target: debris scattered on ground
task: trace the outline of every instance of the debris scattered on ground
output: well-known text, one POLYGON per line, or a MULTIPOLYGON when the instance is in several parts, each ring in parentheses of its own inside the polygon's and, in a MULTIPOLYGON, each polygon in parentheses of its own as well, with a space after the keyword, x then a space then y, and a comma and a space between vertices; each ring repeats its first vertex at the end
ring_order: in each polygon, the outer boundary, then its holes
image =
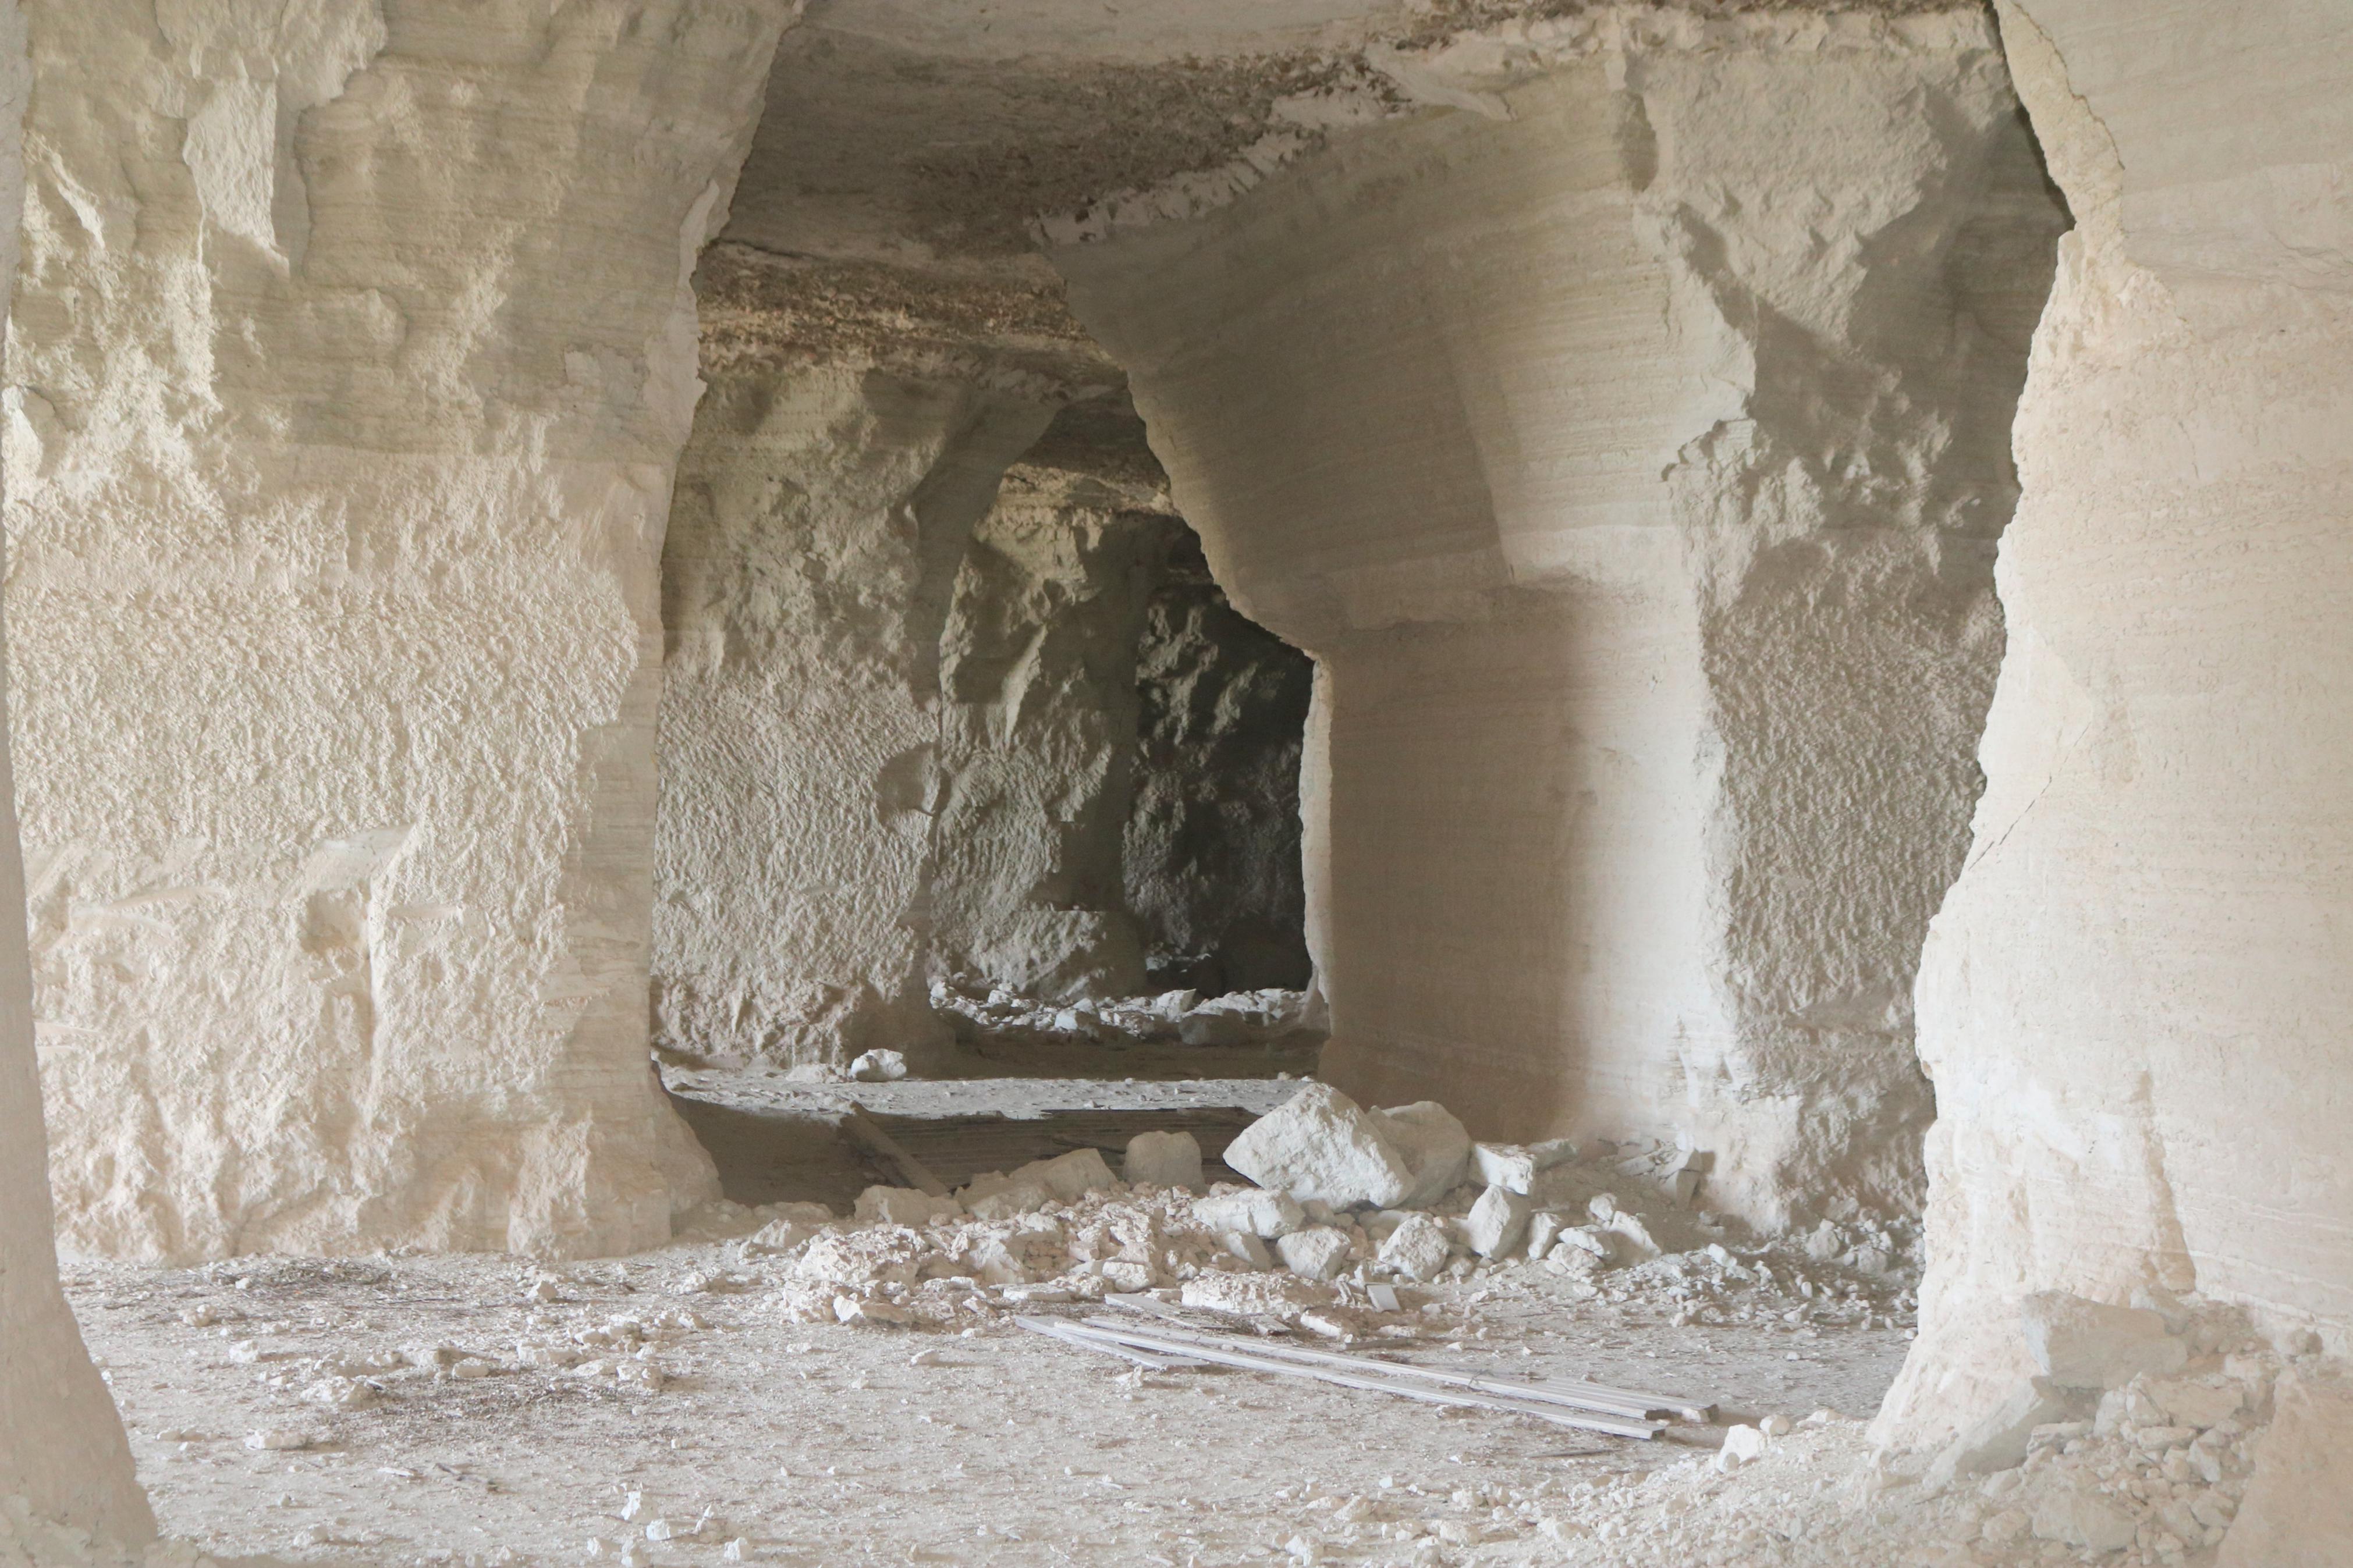
POLYGON ((963 1042, 1065 1043, 1119 1047, 1155 1043, 1205 1047, 1238 1047, 1274 1041, 1317 1027, 1310 995, 1298 991, 1266 989, 1205 998, 1197 990, 1174 991, 1155 995, 1059 1004, 976 983, 949 981, 933 985, 932 1004, 963 1042))

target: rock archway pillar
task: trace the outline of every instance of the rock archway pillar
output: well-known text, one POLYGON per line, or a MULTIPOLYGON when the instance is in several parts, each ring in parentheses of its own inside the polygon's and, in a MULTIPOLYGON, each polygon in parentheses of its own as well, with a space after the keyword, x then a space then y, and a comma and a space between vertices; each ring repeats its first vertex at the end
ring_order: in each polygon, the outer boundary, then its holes
POLYGON ((1543 75, 1462 83, 1492 112, 1426 111, 1343 134, 1221 209, 1060 251, 1078 313, 1128 369, 1154 442, 1238 607, 1316 657, 1322 670, 1310 840, 1320 976, 1333 1013, 1328 1075, 1375 1100, 1444 1099, 1487 1137, 1569 1132, 1683 1139, 1708 1161, 1706 1202, 1762 1218, 1916 1206, 1929 1093, 1913 1058, 1909 990, 1925 925, 1959 863, 1978 778, 1971 757, 2001 645, 1991 552, 2015 498, 2006 434, 2062 215, 2042 179, 1987 22, 1969 13, 1888 22, 1750 16, 1694 28, 1662 13, 1604 20, 1543 75))

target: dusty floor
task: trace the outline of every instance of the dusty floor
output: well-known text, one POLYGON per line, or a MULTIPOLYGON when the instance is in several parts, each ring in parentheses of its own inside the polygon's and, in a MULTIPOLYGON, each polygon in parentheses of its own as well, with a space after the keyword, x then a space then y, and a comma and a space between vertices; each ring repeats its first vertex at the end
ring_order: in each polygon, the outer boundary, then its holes
MULTIPOLYGON (((781 1563, 1215 1563, 1282 1555, 1294 1536, 1336 1561, 1411 1561, 1436 1549, 1448 1563, 1561 1555, 1542 1525, 1573 1488, 1625 1483, 1693 1456, 1690 1447, 1600 1439, 1507 1415, 1451 1415, 1383 1396, 1238 1372, 1142 1373, 996 1322, 964 1334, 781 1322, 758 1295, 672 1294, 688 1277, 717 1268, 720 1248, 704 1245, 546 1274, 506 1258, 269 1260, 185 1272, 83 1264, 69 1272, 73 1301, 120 1399, 164 1526, 217 1554, 266 1552, 301 1562, 578 1562, 593 1541, 640 1540, 654 1518, 699 1533, 640 1548, 653 1563, 719 1562, 725 1541, 746 1539, 753 1558, 781 1563), (515 1363, 518 1343, 594 1331, 624 1314, 663 1326, 651 1360, 669 1375, 657 1391, 515 1363), (364 1408, 329 1409, 304 1401, 303 1391, 336 1367, 363 1374, 416 1343, 446 1344, 500 1369, 473 1380, 415 1371, 374 1378, 385 1392, 364 1408), (316 1438, 299 1452, 248 1447, 250 1434, 316 1438), (534 1284, 554 1278, 557 1300, 530 1300, 534 1284)), ((1714 1395, 1733 1412, 1870 1411, 1901 1361, 1902 1330, 1754 1324, 1673 1328, 1665 1303, 1574 1303, 1538 1268, 1434 1289, 1447 1328, 1420 1358, 1714 1395)))
MULTIPOLYGON (((2026 1470, 1933 1497, 1874 1468, 1862 1431, 1904 1358, 1915 1310, 1913 1244, 1854 1233, 1836 1248, 1755 1240, 1677 1210, 1652 1214, 1667 1256, 1595 1273, 1519 1260, 1401 1291, 1398 1313, 1354 1309, 1351 1349, 1501 1377, 1581 1378, 1715 1403, 1718 1419, 1642 1443, 1241 1370, 1145 1371, 1022 1331, 1015 1315, 1102 1316, 1106 1305, 923 1275, 926 1318, 902 1325, 831 1321, 832 1293, 747 1236, 776 1214, 719 1205, 696 1222, 712 1237, 628 1258, 545 1268, 511 1257, 254 1259, 178 1271, 88 1262, 68 1267, 69 1293, 117 1395, 164 1529, 215 1555, 316 1563, 901 1564, 1524 1563, 1942 1568, 2077 1562, 2118 1568, 2211 1564, 2214 1543, 2183 1510, 2234 1505, 2244 1481, 2245 1443, 2224 1454, 2221 1484, 2189 1474, 2182 1450, 2052 1428, 2026 1470), (2104 1556, 2031 1534, 2036 1498, 2088 1487, 2140 1521, 2141 1543, 2104 1556), (1715 1463, 1726 1427, 1776 1415, 1790 1424, 1760 1458, 1726 1473, 1715 1463)), ((979 1104, 1027 1139, 1092 1118, 1263 1110, 1295 1089, 1282 1079, 789 1087, 707 1077, 672 1086, 727 1101, 769 1134, 856 1100, 873 1113, 956 1121, 979 1104)), ((1115 1189, 1062 1211, 1073 1235, 1113 1206, 1178 1200, 1115 1189)), ((847 1180, 839 1147, 791 1168, 847 1180)))

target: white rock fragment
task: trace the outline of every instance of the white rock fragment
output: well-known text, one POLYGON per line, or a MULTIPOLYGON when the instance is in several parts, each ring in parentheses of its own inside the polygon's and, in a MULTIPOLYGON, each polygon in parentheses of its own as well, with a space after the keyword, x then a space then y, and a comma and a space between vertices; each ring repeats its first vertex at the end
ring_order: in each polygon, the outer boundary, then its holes
POLYGON ((1504 1187, 1514 1193, 1525 1195, 1531 1192, 1537 1171, 1534 1152, 1525 1146, 1481 1142, 1472 1146, 1472 1175, 1483 1185, 1504 1187))
POLYGON ((1326 1085, 1311 1081, 1287 1102, 1245 1128, 1226 1151, 1225 1163, 1263 1187, 1286 1192, 1297 1199, 1319 1198, 1338 1207, 1396 1206, 1416 1184, 1411 1169, 1377 1121, 1354 1101, 1326 1085))
POLYGON ((1380 1247, 1377 1260, 1407 1278, 1419 1282, 1434 1279, 1446 1268, 1451 1250, 1445 1228, 1432 1216, 1414 1213, 1398 1225, 1380 1247))
POLYGON ((1534 1206, 1527 1197, 1504 1185, 1490 1185, 1482 1194, 1464 1221, 1464 1237, 1472 1249, 1483 1258, 1492 1259, 1503 1257, 1518 1246, 1525 1237, 1534 1206))
POLYGON ((1155 1131, 1138 1133, 1128 1142, 1121 1171, 1128 1184, 1198 1190, 1205 1186, 1202 1155, 1198 1142, 1189 1131, 1155 1131))
POLYGON ((2079 1486, 2061 1485, 2045 1493, 2033 1510, 2031 1528, 2035 1537, 2105 1553, 2121 1551, 2134 1542, 2136 1521, 2101 1499, 2096 1493, 2079 1486))
POLYGON ((2024 1460, 2034 1428, 2065 1419, 2073 1410, 2067 1392, 2047 1377, 2022 1382, 2003 1403, 1952 1439, 1931 1463, 1922 1480, 1925 1490, 1938 1491, 1965 1477, 2010 1468, 2024 1460))
POLYGON ((2029 1296, 2021 1306, 2021 1317, 2028 1350, 2046 1378, 2064 1388, 2115 1389, 2142 1373, 2157 1378, 2179 1370, 2189 1358, 2186 1345, 2168 1334, 2163 1318, 2153 1310, 2104 1305, 2065 1292, 2047 1291, 2029 1296))
POLYGON ((1613 1215, 1606 1227, 1609 1232, 1622 1239, 1624 1246, 1634 1257, 1643 1259, 1656 1258, 1664 1255, 1664 1247, 1654 1237, 1642 1218, 1634 1213, 1621 1209, 1613 1215))
POLYGON ((867 1323, 902 1326, 913 1321, 913 1314, 903 1309, 882 1302, 861 1300, 845 1295, 834 1298, 833 1309, 837 1321, 845 1323, 867 1323))
POLYGON ((1533 1259, 1542 1259, 1549 1253, 1564 1230, 1569 1227, 1566 1217, 1556 1210, 1539 1209, 1529 1216, 1526 1244, 1527 1256, 1533 1259))
POLYGON ((1759 1427, 1744 1424, 1729 1426, 1715 1458, 1715 1466, 1718 1470, 1728 1471, 1763 1457, 1768 1446, 1767 1436, 1759 1427))
POLYGON ((1050 1160, 1031 1163, 1010 1173, 1009 1179, 1014 1185, 1031 1184, 1044 1188, 1055 1200, 1071 1204, 1091 1192, 1115 1190, 1121 1184, 1098 1150, 1091 1147, 1076 1150, 1050 1160))
POLYGON ((1345 1233, 1330 1226, 1314 1226, 1288 1234, 1278 1240, 1275 1247, 1288 1269, 1306 1279, 1328 1281, 1343 1271, 1347 1264, 1351 1242, 1345 1233))
POLYGON ((307 1429, 287 1426, 273 1426, 256 1429, 247 1435, 245 1445, 248 1448, 267 1451, 293 1451, 310 1447, 316 1439, 315 1435, 307 1429))
POLYGON ((781 1218, 772 1221, 741 1241, 740 1248, 746 1257, 780 1254, 789 1251, 806 1242, 816 1233, 815 1228, 794 1220, 781 1218))
POLYGON ((2155 1380, 2145 1385, 2147 1397, 2175 1424, 2202 1430, 2212 1426, 2241 1410, 2244 1403, 2244 1388, 2235 1381, 2219 1377, 2204 1379, 2155 1380))
POLYGON ((851 1080, 859 1082, 891 1082, 906 1079, 909 1069, 903 1054, 896 1050, 878 1048, 864 1052, 849 1064, 848 1074, 851 1080))
POLYGON ((1018 1183, 1003 1173, 992 1172, 976 1174, 968 1185, 956 1191, 955 1197, 974 1218, 990 1222, 1004 1221, 1043 1209, 1053 1202, 1053 1194, 1039 1182, 1025 1180, 1018 1183))
POLYGON ((1373 1111, 1371 1115, 1406 1164, 1412 1179, 1409 1188, 1396 1203, 1396 1206, 1413 1209, 1433 1204, 1466 1178, 1472 1145, 1463 1124, 1440 1103, 1427 1100, 1373 1111))
POLYGON ((1300 1228, 1308 1222, 1303 1208, 1287 1194, 1257 1190, 1215 1194, 1194 1201, 1192 1212, 1195 1224, 1216 1232, 1239 1231, 1272 1240, 1300 1228))
POLYGON ((963 1206, 951 1197, 935 1197, 918 1189, 878 1185, 867 1187, 857 1198, 854 1214, 860 1223, 897 1225, 921 1229, 936 1218, 955 1218, 963 1212, 963 1206))
POLYGON ((1221 1245, 1227 1254, 1239 1259, 1253 1270, 1263 1270, 1272 1267, 1272 1258, 1263 1239, 1252 1232, 1229 1230, 1220 1234, 1221 1245))

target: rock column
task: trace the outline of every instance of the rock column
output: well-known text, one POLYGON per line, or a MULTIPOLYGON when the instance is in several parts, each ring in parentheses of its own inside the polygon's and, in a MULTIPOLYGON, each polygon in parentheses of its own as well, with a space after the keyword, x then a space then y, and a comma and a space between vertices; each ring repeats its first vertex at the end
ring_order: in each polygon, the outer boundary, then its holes
POLYGON ((572 1254, 623 1251, 663 1240, 674 1208, 712 1191, 710 1167, 659 1096, 645 1055, 660 534, 698 391, 691 268, 725 211, 787 5, 619 0, 182 6, 153 0, 43 0, 33 7, 25 269, 11 325, 7 601, 41 1048, 63 1232, 80 1248, 173 1260, 282 1248, 335 1253, 399 1244, 572 1254))
POLYGON ((1310 929, 1334 1025, 1325 1071, 1361 1098, 1445 1100, 1486 1136, 1678 1136, 1712 1159, 1704 1201, 1763 1219, 1917 1206, 1930 1093, 1914 1061, 1909 993, 1923 931, 1960 859, 1978 780, 1971 756, 2002 641, 1991 552, 2015 499, 2006 434, 2061 213, 2042 183, 1988 23, 1971 12, 1888 20, 1762 16, 1715 20, 1620 10, 1556 29, 1556 60, 1457 80, 1458 110, 1419 113, 1346 134, 1216 212, 1060 251, 1077 312, 1129 370, 1155 445, 1237 606, 1320 661, 1310 763, 1310 929))
MULTIPOLYGON (((2345 1156, 2353 1075, 2345 1020, 2353 1014, 2353 41, 2336 5, 2175 7, 2158 19, 2089 0, 2030 0, 2002 8, 2002 32, 2022 98, 2076 219, 2041 328, 2015 438, 2025 493, 1997 574, 2011 632, 1981 752, 1988 780, 1966 868, 1935 922, 1919 980, 1920 1042, 1938 1098, 1922 1333, 1880 1429, 1892 1441, 1925 1443, 1973 1418, 2027 1369, 2016 1307, 2025 1293, 2058 1289, 2112 1302, 2189 1289, 2249 1305, 2265 1325, 2347 1351, 2353 1324, 2353 1168, 2345 1156)), ((2345 1490, 2342 1438, 2289 1491, 2345 1490)))
MULTIPOLYGON (((35 1056, 30 963, 22 914, 23 876, 5 734, 0 731, 0 1501, 22 1497, 35 1516, 131 1544, 153 1536, 153 1521, 138 1487, 123 1428, 58 1288, 39 1083, 35 1056)), ((24 19, 15 0, 0 0, 0 212, 14 211, 22 195, 21 120, 29 82, 24 19)), ((4 309, 15 277, 19 242, 14 226, 0 226, 0 309, 4 309)))

